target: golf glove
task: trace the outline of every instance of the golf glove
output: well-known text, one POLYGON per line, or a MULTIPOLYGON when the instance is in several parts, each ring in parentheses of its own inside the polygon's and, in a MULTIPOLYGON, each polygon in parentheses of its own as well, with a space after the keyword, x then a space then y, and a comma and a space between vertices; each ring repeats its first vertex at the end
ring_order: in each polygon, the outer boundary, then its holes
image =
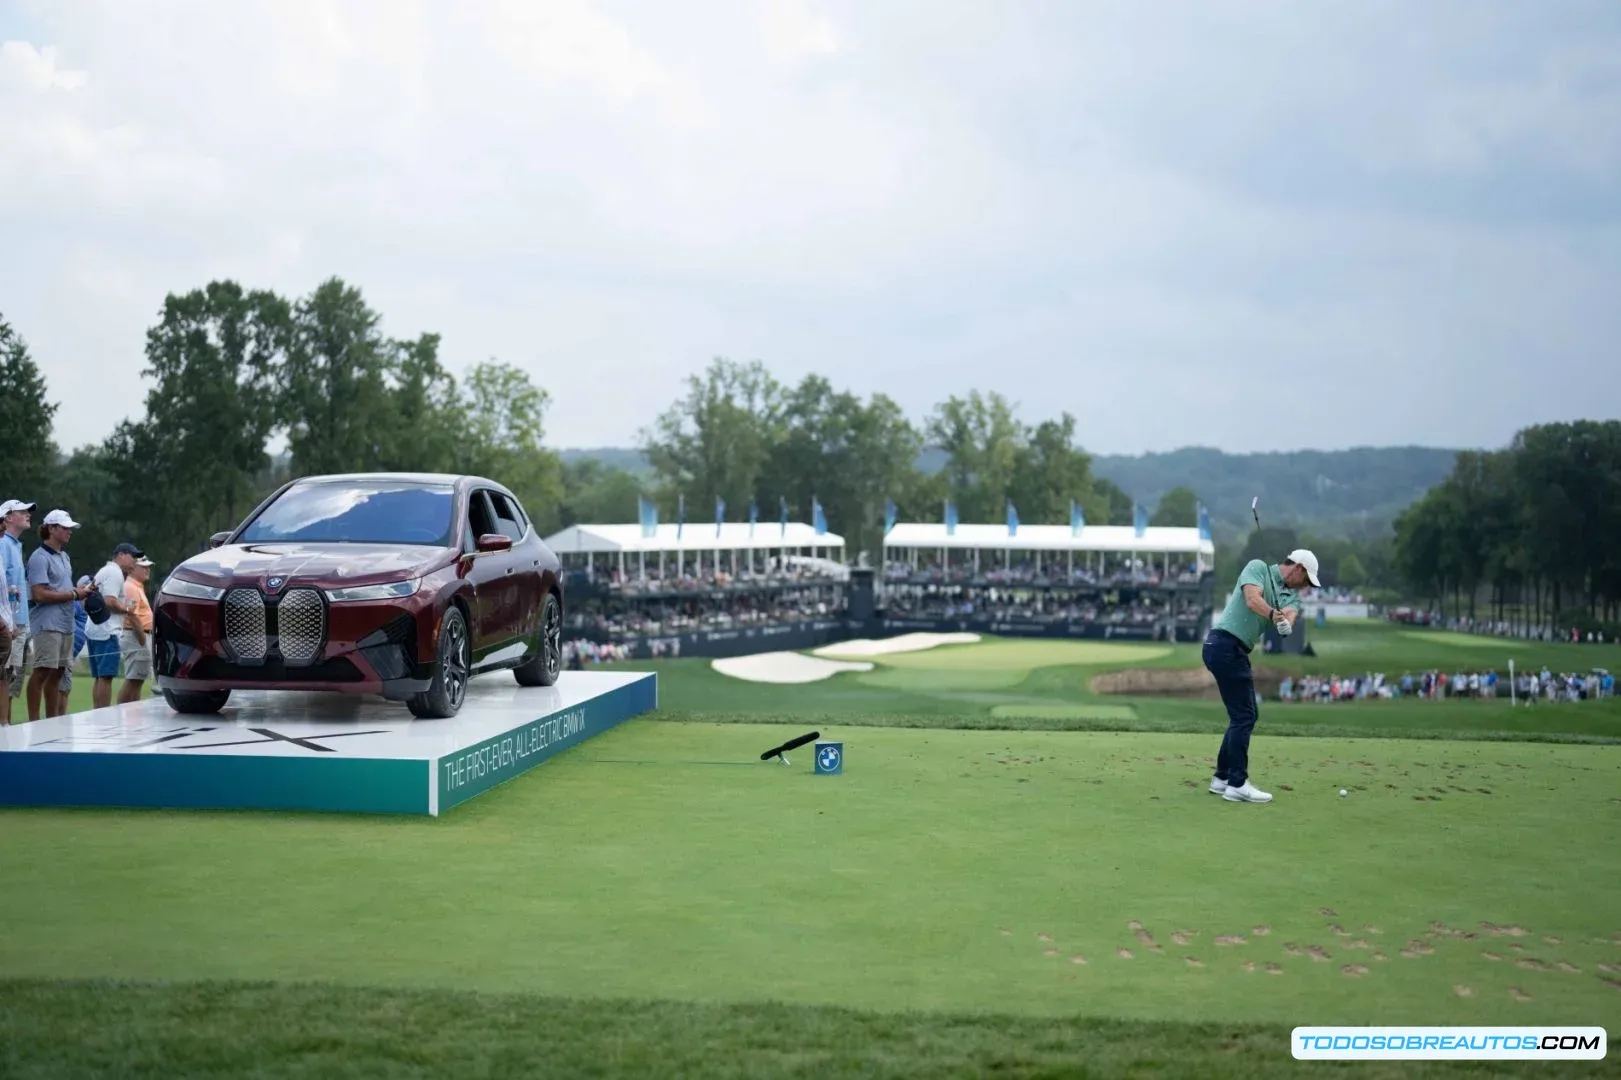
POLYGON ((1289 636, 1292 631, 1291 624, 1287 618, 1281 616, 1274 620, 1275 628, 1280 636, 1289 636))

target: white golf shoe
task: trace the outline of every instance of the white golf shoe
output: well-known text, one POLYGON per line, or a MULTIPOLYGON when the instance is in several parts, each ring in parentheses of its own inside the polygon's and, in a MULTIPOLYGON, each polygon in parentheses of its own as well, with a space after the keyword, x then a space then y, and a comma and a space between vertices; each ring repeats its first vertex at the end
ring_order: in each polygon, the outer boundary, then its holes
POLYGON ((1227 781, 1213 777, 1210 782, 1209 791, 1214 794, 1224 794, 1228 787, 1227 781))
POLYGON ((1228 801, 1255 803, 1264 803, 1269 802, 1274 798, 1271 794, 1254 787, 1252 783, 1247 780, 1242 786, 1227 785, 1221 796, 1228 801))

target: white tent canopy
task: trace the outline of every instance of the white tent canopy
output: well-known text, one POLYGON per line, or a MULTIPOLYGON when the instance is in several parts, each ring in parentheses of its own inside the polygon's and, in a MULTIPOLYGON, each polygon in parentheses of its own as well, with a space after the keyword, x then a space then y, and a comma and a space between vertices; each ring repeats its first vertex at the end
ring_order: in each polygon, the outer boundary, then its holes
POLYGON ((678 540, 676 523, 659 523, 651 537, 644 536, 642 528, 638 523, 573 525, 545 539, 547 545, 560 556, 572 554, 615 554, 778 550, 841 549, 845 546, 842 536, 830 533, 818 534, 810 524, 789 521, 785 529, 778 522, 760 522, 751 527, 747 522, 725 522, 717 529, 712 521, 686 523, 678 540))
POLYGON ((1214 541, 1201 538, 1198 527, 1147 527, 1140 537, 1133 526, 1086 526, 1076 535, 1068 525, 1019 525, 1016 534, 1010 535, 1006 524, 958 524, 951 535, 943 523, 898 523, 884 536, 885 549, 1033 551, 1038 552, 1087 552, 1137 554, 1203 555, 1214 559, 1214 541))

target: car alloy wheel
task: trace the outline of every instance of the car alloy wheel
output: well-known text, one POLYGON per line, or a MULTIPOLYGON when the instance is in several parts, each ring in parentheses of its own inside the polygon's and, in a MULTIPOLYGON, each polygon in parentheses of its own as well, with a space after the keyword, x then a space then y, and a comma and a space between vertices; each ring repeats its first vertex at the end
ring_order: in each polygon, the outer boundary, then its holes
POLYGON ((465 694, 470 672, 469 641, 464 623, 459 619, 448 620, 445 630, 445 638, 441 650, 441 659, 444 691, 453 709, 459 709, 465 694))
POLYGON ((554 681, 561 669, 561 636, 562 630, 560 606, 557 601, 555 595, 547 594, 543 616, 543 644, 544 662, 548 678, 554 681))

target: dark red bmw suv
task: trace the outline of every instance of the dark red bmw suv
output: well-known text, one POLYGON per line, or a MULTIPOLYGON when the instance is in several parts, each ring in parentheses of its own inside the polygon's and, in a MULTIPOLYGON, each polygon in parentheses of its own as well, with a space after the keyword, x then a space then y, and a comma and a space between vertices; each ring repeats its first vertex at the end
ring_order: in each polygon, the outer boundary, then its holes
POLYGON ((460 711, 471 675, 510 668, 521 686, 552 685, 561 670, 562 587, 558 559, 539 536, 512 491, 483 477, 424 474, 358 474, 299 478, 269 497, 234 531, 214 535, 209 549, 179 565, 160 588, 155 605, 153 643, 156 684, 172 708, 183 713, 216 713, 235 689, 292 689, 374 694, 405 703, 418 718, 445 718, 460 711))

